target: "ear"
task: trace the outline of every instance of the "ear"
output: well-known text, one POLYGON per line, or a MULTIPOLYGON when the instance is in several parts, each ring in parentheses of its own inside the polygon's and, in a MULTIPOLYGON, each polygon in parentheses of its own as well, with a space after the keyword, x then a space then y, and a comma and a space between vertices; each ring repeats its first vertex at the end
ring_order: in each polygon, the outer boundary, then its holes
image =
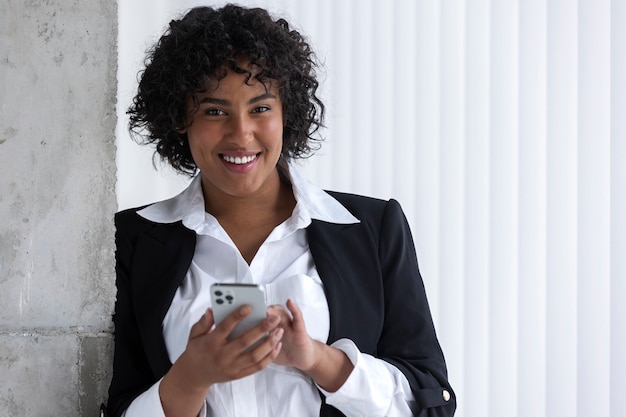
POLYGON ((189 127, 185 124, 186 125, 176 127, 173 129, 177 132, 182 135, 187 133, 187 128, 189 127))

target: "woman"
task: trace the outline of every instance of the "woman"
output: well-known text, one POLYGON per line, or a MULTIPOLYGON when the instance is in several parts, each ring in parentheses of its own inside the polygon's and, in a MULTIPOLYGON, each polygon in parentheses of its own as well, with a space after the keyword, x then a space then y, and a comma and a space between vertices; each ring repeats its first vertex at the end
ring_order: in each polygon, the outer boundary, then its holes
POLYGON ((310 153, 316 146, 313 137, 322 122, 324 107, 318 97, 313 54, 305 40, 282 19, 274 20, 266 11, 228 5, 219 9, 195 8, 171 25, 150 53, 131 109, 131 129, 156 145, 156 151, 177 170, 196 176, 188 188, 173 199, 116 214, 116 259, 115 356, 107 410, 114 416, 354 416, 453 416, 456 398, 447 381, 445 362, 433 326, 407 222, 397 202, 323 191, 302 178, 289 162, 310 153), (218 282, 255 283, 263 288, 269 306, 266 320, 237 338, 227 341, 228 334, 251 310, 245 306, 216 325, 210 306, 209 286, 218 282), (263 335, 270 335, 261 344, 254 344, 263 335))

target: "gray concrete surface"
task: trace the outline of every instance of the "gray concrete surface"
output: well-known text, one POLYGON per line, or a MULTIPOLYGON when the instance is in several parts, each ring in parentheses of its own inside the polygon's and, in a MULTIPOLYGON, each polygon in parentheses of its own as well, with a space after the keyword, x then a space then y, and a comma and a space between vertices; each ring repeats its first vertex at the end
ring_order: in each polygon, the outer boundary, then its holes
POLYGON ((115 132, 117 2, 113 0, 0 0, 0 297, 0 417, 35 416, 97 416, 99 403, 105 399, 109 380, 112 342, 111 316, 114 300, 114 228, 111 220, 116 209, 115 186, 115 132))

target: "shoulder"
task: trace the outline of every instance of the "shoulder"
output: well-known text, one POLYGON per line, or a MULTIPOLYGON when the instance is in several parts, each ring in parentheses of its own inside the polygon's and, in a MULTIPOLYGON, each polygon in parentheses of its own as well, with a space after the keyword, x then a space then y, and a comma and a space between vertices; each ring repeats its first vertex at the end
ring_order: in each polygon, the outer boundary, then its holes
POLYGON ((193 255, 193 245, 195 245, 195 232, 185 227, 181 221, 170 223, 158 223, 145 218, 138 213, 143 207, 138 207, 121 211, 115 214, 115 235, 116 251, 118 260, 133 255, 138 248, 154 248, 154 244, 165 245, 171 248, 178 247, 177 252, 181 247, 190 248, 190 251, 193 255))
POLYGON ((141 227, 141 225, 148 227, 153 223, 144 218, 137 213, 148 205, 138 207, 126 209, 115 213, 114 219, 116 228, 141 227))
POLYGON ((332 191, 325 191, 338 201, 356 217, 360 220, 365 222, 382 221, 385 217, 390 215, 403 217, 402 209, 399 203, 394 199, 385 200, 378 198, 355 194, 332 191))
POLYGON ((327 193, 341 203, 345 207, 354 214, 361 212, 373 212, 380 211, 386 205, 387 201, 377 198, 362 195, 326 190, 327 193))
POLYGON ((167 230, 180 228, 182 222, 164 223, 156 222, 146 218, 138 213, 142 210, 153 205, 147 205, 123 210, 116 213, 114 217, 116 230, 116 234, 118 237, 125 236, 133 241, 138 236, 147 233, 157 232, 161 230, 165 231, 167 230))

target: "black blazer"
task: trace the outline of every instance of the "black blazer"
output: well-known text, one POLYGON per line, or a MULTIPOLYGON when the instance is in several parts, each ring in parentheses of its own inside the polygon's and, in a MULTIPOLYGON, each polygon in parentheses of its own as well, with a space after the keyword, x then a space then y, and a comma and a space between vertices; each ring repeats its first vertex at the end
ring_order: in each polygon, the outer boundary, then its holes
MULTIPOLYGON (((363 353, 372 355, 395 365, 407 377, 416 399, 413 415, 423 417, 447 417, 453 415, 456 407, 454 394, 448 382, 445 361, 437 339, 418 266, 413 242, 407 221, 396 200, 385 201, 356 195, 330 192, 333 196, 362 222, 355 224, 333 224, 315 220, 307 229, 309 246, 325 290, 330 312, 329 344, 341 338, 351 339, 363 353)), ((111 415, 119 416, 135 398, 161 378, 171 367, 162 332, 162 323, 176 291, 187 271, 194 253, 196 238, 195 232, 184 227, 180 221, 172 224, 154 223, 139 216, 136 208, 116 213, 116 273, 117 297, 114 316, 115 332, 115 349, 112 381, 109 390, 108 410, 111 415)), ((343 416, 338 410, 326 404, 322 395, 321 416, 343 416)))

